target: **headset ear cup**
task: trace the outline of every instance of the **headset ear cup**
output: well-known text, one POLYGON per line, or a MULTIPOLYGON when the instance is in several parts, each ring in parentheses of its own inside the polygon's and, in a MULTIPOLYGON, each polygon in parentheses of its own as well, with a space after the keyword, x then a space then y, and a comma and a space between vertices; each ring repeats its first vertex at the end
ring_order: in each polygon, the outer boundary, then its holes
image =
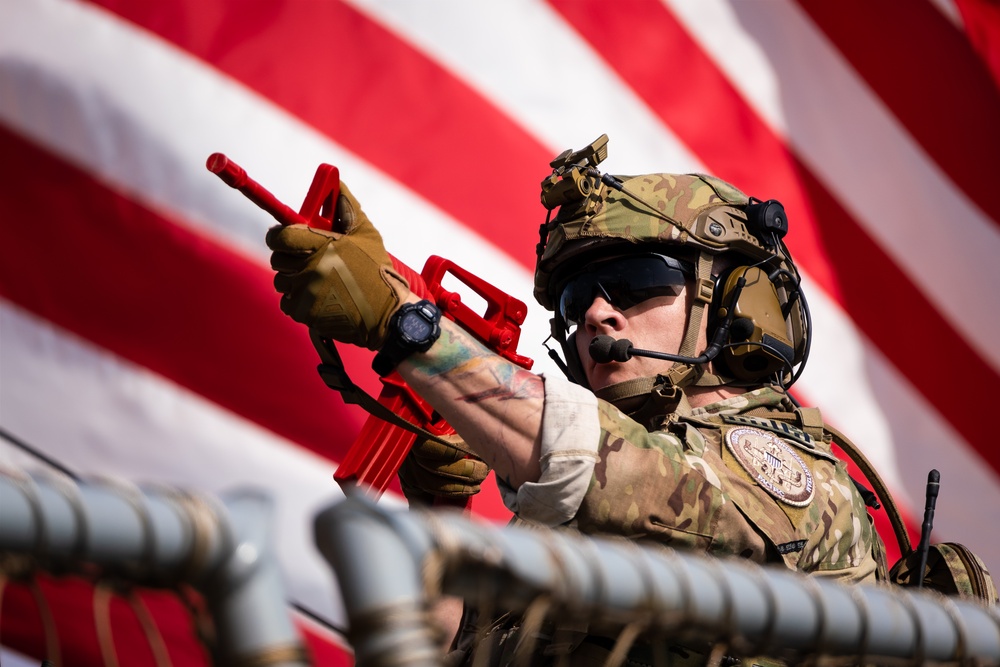
POLYGON ((811 334, 806 304, 799 288, 792 280, 786 280, 777 286, 779 300, 782 304, 783 312, 787 312, 785 318, 788 335, 794 348, 792 364, 795 365, 803 362, 807 354, 808 341, 811 334))
MULTIPOLYGON (((708 340, 715 340, 719 328, 726 318, 727 308, 731 300, 732 290, 726 290, 725 286, 728 282, 728 278, 736 271, 743 267, 721 271, 715 278, 712 301, 709 307, 706 331, 708 340)), ((725 348, 713 361, 716 373, 726 376, 732 376, 727 363, 725 348)), ((729 336, 721 342, 725 346, 732 342, 732 330, 729 336)))
POLYGON ((730 335, 720 356, 726 372, 741 381, 759 381, 790 368, 796 355, 782 312, 780 300, 776 289, 764 271, 757 267, 739 266, 720 277, 716 290, 718 297, 718 305, 714 310, 716 327, 733 311, 733 322, 738 324, 730 327, 730 335), (744 286, 738 289, 739 278, 746 280, 744 286))

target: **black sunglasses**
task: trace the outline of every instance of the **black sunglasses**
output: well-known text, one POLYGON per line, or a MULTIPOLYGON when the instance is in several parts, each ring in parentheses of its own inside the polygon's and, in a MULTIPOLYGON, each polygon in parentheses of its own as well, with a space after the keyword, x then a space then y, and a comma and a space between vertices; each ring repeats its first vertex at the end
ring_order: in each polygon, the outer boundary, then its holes
POLYGON ((596 297, 600 296, 617 308, 625 310, 651 298, 662 296, 677 296, 688 277, 694 276, 693 265, 668 256, 655 254, 622 257, 589 265, 573 277, 562 287, 558 307, 558 314, 566 324, 574 324, 582 321, 585 313, 596 297))

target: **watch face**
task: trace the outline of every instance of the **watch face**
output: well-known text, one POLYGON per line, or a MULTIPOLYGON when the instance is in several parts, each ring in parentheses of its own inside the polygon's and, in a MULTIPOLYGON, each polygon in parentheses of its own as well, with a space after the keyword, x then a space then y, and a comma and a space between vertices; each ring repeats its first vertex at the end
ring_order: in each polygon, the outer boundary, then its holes
POLYGON ((427 339, 430 335, 433 329, 433 325, 418 314, 413 312, 405 315, 401 320, 399 324, 401 332, 404 336, 416 342, 421 342, 427 339))
POLYGON ((433 303, 424 300, 414 304, 406 304, 393 316, 388 338, 382 348, 373 359, 372 366, 380 376, 385 377, 402 361, 414 352, 426 352, 438 338, 441 332, 439 324, 441 313, 433 303))

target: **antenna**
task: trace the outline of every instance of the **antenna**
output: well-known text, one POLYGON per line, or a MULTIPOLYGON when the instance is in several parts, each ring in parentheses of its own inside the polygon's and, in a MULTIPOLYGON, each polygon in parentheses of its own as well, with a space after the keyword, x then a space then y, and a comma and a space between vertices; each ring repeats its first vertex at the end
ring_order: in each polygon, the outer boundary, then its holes
POLYGON ((926 497, 924 515, 920 540, 917 552, 919 557, 919 563, 916 587, 922 588, 929 549, 929 545, 936 503, 940 485, 940 472, 933 468, 928 474, 925 496, 926 497))

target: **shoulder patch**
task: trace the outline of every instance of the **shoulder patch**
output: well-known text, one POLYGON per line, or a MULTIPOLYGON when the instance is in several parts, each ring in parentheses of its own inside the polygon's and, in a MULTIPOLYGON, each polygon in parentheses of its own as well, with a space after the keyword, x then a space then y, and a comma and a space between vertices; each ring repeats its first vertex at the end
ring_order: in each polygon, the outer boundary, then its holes
POLYGON ((766 430, 792 441, 791 443, 813 454, 834 461, 838 460, 831 452, 827 452, 823 447, 819 446, 815 439, 800 429, 793 425, 782 421, 742 415, 721 415, 722 422, 726 424, 748 426, 766 430))
POLYGON ((724 431, 725 445, 736 460, 762 488, 778 500, 793 507, 804 507, 812 501, 814 494, 814 482, 812 473, 807 464, 788 443, 771 431, 747 426, 737 426, 724 431))

